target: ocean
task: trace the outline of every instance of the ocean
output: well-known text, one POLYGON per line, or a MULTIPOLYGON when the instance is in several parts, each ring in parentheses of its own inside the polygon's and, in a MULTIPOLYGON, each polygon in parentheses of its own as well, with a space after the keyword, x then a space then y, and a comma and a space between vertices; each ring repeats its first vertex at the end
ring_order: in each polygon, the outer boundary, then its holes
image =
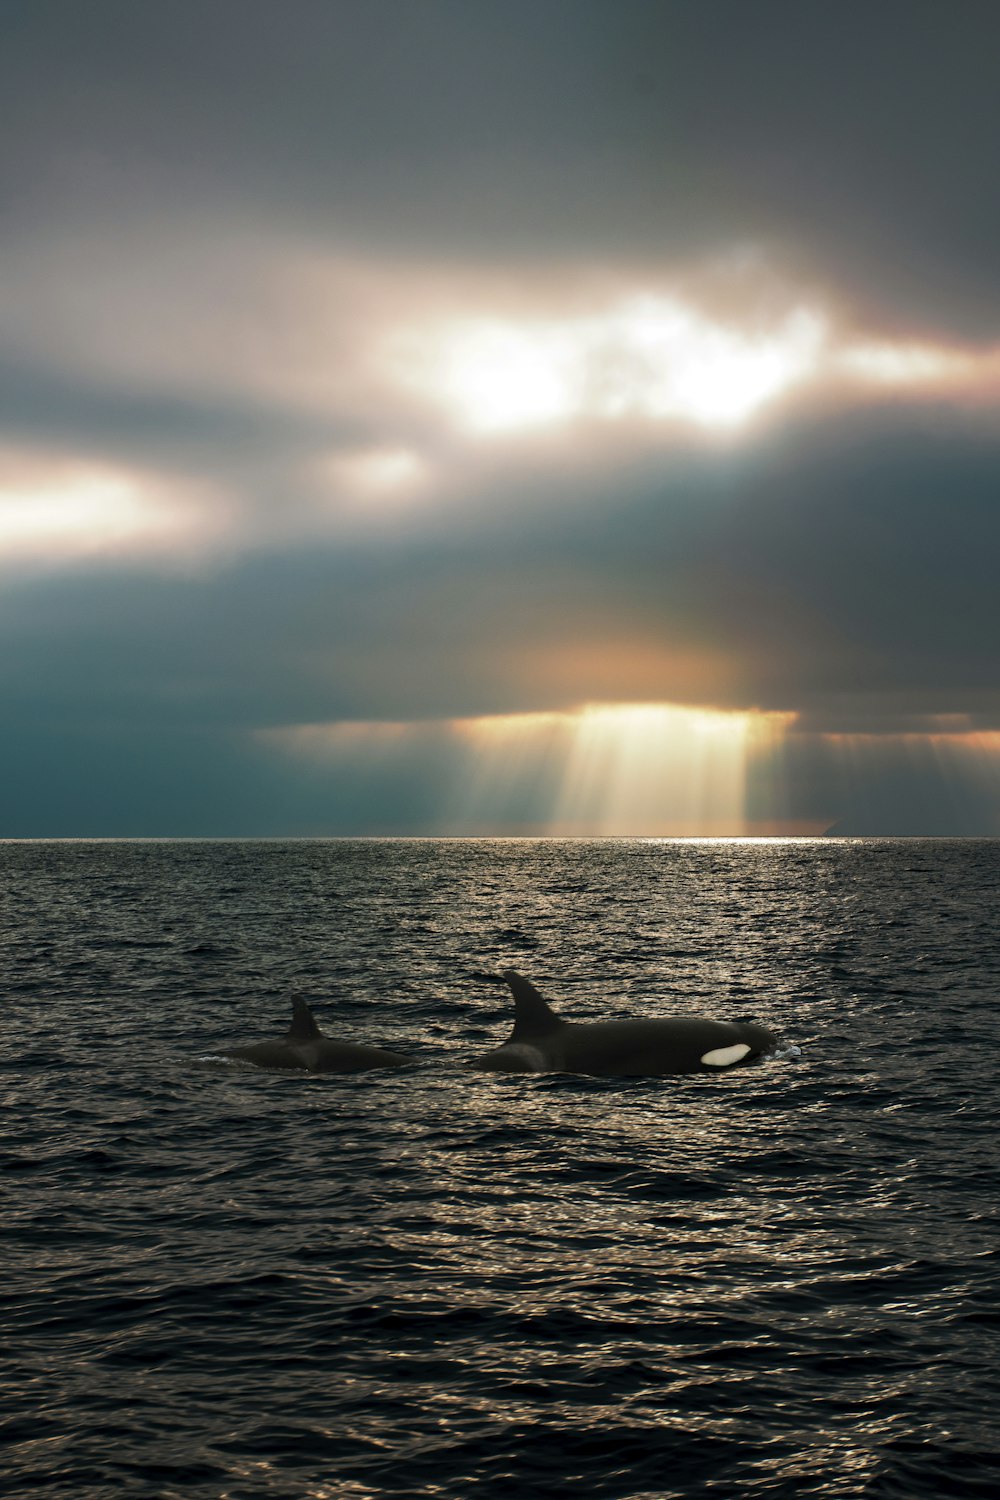
POLYGON ((222 1500, 583 1495, 628 1500, 989 1496, 1000 1495, 1000 1214, 997 1135, 1000 841, 834 840, 803 841, 350 840, 275 842, 12 842, 0 844, 2 1023, 0 1470, 5 1495, 222 1500), (723 1075, 630 1079, 477 1073, 465 1063, 509 1034, 511 999, 483 974, 516 967, 569 1019, 682 1014, 755 1017, 783 1037, 776 1057, 723 1075), (347 1076, 272 1074, 216 1060, 221 1048, 283 1034, 293 991, 307 996, 325 1032, 414 1054, 412 1068, 347 1076))

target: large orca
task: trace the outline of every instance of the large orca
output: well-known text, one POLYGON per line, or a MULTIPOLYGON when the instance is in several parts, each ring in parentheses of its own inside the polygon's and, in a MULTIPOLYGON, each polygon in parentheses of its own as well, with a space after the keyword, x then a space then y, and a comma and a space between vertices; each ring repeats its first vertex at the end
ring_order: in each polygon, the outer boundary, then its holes
POLYGON ((413 1060, 404 1055, 377 1047, 330 1038, 321 1032, 307 1003, 300 996, 292 1000, 292 1022, 284 1038, 225 1050, 218 1055, 252 1063, 262 1068, 303 1070, 311 1072, 355 1072, 379 1068, 395 1068, 407 1065, 413 1060))
POLYGON ((659 1076, 692 1072, 717 1073, 758 1059, 777 1044, 778 1038, 764 1027, 748 1021, 729 1022, 689 1017, 666 1019, 630 1019, 577 1023, 561 1020, 529 981, 515 971, 505 971, 500 977, 511 987, 515 1006, 515 1023, 510 1038, 501 1046, 472 1060, 470 1066, 494 1071, 579 1073, 603 1076, 659 1076))

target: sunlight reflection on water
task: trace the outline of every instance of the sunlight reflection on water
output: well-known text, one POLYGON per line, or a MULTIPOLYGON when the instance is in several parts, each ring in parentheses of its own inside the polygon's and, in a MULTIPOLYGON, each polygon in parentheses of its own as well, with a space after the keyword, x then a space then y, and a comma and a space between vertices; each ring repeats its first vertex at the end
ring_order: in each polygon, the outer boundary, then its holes
POLYGON ((631 1495, 937 1496, 951 1471, 991 1484, 989 1411, 996 1394, 993 1074, 980 1061, 997 1037, 996 844, 485 842, 380 844, 3 846, 3 931, 14 961, 9 1034, 28 1040, 4 1058, 5 1318, 14 1339, 3 1372, 9 1472, 24 1492, 217 1496, 561 1492, 631 1495), (624 1080, 472 1073, 465 1060, 510 1030, 509 1002, 481 977, 509 963, 529 972, 567 1015, 755 1014, 784 1033, 783 1056, 724 1076, 624 1080), (415 1051, 419 1064, 403 1073, 304 1078, 193 1064, 218 1048, 281 1031, 290 989, 307 991, 327 1028, 415 1051))

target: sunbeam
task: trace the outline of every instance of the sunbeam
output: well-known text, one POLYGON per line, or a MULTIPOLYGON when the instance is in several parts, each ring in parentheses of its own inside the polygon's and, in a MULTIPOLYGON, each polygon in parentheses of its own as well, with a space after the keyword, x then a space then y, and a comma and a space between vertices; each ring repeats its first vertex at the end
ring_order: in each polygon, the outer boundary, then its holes
POLYGON ((571 712, 498 716, 460 721, 454 726, 470 746, 468 779, 464 789, 463 818, 475 823, 504 799, 514 785, 535 811, 541 832, 559 836, 739 836, 761 830, 748 819, 746 800, 748 758, 763 753, 780 738, 792 716, 778 713, 724 712, 658 704, 588 705, 571 712))

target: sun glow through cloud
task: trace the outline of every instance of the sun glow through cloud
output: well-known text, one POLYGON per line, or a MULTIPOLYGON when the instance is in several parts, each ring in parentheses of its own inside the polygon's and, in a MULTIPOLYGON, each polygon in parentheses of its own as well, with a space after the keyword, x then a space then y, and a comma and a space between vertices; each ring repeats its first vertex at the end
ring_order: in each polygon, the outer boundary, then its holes
POLYGON ((415 502, 426 497, 431 468, 427 460, 411 448, 402 446, 363 448, 353 452, 325 455, 307 466, 307 474, 319 501, 320 513, 325 516, 338 515, 355 523, 389 524, 412 508, 415 502))
POLYGON ((336 456, 324 467, 333 481, 345 487, 348 492, 363 495, 384 495, 399 494, 411 490, 423 480, 426 474, 426 464, 418 454, 409 449, 401 448, 372 449, 345 456, 336 456))
POLYGON ((8 451, 0 455, 0 559, 52 559, 184 547, 208 531, 198 507, 167 491, 165 485, 138 474, 79 461, 57 459, 8 451))
POLYGON ((721 434, 736 433, 783 401, 806 392, 832 402, 881 399, 900 393, 922 399, 940 396, 959 402, 995 401, 1000 390, 1000 350, 906 338, 873 340, 839 327, 832 311, 788 287, 783 312, 771 316, 709 312, 674 295, 637 292, 601 310, 559 315, 442 312, 430 321, 406 323, 405 317, 386 337, 379 357, 384 375, 442 408, 461 431, 474 438, 500 437, 579 423, 604 425, 630 421, 686 425, 721 434))
POLYGON ((393 360, 406 382, 428 392, 455 413, 460 423, 473 432, 488 433, 545 426, 581 418, 679 420, 710 428, 738 427, 757 410, 809 376, 819 361, 826 333, 824 318, 814 310, 800 306, 766 331, 731 328, 672 298, 636 295, 603 314, 571 318, 516 321, 487 317, 458 319, 397 341, 393 360))
POLYGON ((930 382, 945 383, 965 380, 975 373, 977 366, 994 361, 991 356, 976 358, 970 354, 959 350, 914 343, 866 343, 848 347, 839 354, 839 365, 849 374, 861 380, 884 386, 905 388, 930 382))

